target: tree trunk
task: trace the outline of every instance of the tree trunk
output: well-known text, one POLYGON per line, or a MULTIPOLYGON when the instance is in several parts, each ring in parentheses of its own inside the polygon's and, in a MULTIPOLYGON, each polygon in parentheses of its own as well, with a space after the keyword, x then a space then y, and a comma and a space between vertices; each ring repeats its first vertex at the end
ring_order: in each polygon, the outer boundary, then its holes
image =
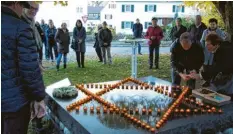
POLYGON ((233 41, 233 23, 230 21, 233 21, 233 1, 217 1, 213 2, 216 7, 221 15, 222 15, 222 17, 226 27, 226 31, 227 31, 230 37, 228 37, 232 40, 230 41, 233 41))

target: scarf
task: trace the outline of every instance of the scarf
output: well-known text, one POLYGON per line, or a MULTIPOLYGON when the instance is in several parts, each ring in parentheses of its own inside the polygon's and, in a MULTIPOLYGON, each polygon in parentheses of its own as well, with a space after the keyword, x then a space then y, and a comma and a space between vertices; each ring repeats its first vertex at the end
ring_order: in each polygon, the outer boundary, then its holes
POLYGON ((40 50, 41 49, 43 45, 42 40, 38 31, 35 25, 35 19, 33 18, 32 20, 27 17, 24 11, 22 15, 22 17, 28 22, 26 23, 30 23, 29 24, 33 30, 34 39, 35 39, 37 46, 38 49, 40 50))

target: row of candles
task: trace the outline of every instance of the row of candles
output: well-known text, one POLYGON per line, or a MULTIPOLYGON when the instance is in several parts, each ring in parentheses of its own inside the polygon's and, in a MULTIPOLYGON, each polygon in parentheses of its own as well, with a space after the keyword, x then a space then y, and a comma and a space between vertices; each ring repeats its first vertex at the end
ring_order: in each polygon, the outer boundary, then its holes
POLYGON ((189 88, 184 88, 186 89, 183 89, 182 93, 180 95, 176 100, 168 109, 164 114, 160 120, 156 123, 156 128, 158 129, 166 122, 173 111, 174 111, 175 107, 179 106, 179 105, 186 94, 188 92, 189 88))
MULTIPOLYGON (((120 108, 115 105, 110 103, 89 91, 82 87, 83 86, 77 85, 77 89, 78 88, 83 92, 90 96, 91 96, 100 103, 102 103, 104 106, 104 113, 107 113, 107 107, 109 107, 109 112, 112 113, 115 111, 116 113, 120 113, 121 115, 122 116, 123 116, 128 120, 132 121, 135 125, 136 124, 141 127, 153 133, 155 132, 155 128, 154 128, 146 123, 129 114, 129 113, 126 112, 129 111, 125 108, 121 110, 120 109, 120 108)), ((94 107, 92 107, 91 106, 90 110, 93 114, 94 112, 94 107)), ((87 112, 87 107, 85 107, 83 108, 84 112, 87 112)), ((100 112, 100 107, 97 107, 97 113, 100 112)), ((76 111, 80 110, 79 109, 79 107, 76 107, 76 111)), ((152 110, 149 110, 148 109, 148 114, 149 112, 150 111, 151 114, 152 112, 152 110)), ((144 111, 145 114, 146 110, 143 110, 142 110, 142 112, 144 111)))
MULTIPOLYGON (((148 109, 142 108, 140 111, 139 108, 134 108, 136 109, 130 108, 128 109, 124 108, 120 109, 116 107, 113 105, 114 106, 109 107, 111 108, 103 107, 102 111, 104 112, 102 113, 108 113, 109 110, 109 113, 114 113, 114 112, 118 114, 119 113, 122 111, 125 113, 134 114, 134 113, 136 114, 140 114, 140 112, 143 116, 144 115, 146 114, 151 115, 153 111, 152 109, 148 109)), ((96 113, 100 113, 101 112, 101 108, 102 107, 98 106, 96 108, 96 113)), ((94 106, 91 106, 89 109, 90 109, 90 113, 94 113, 95 109, 94 111, 94 106)), ((89 108, 85 106, 83 108, 84 113, 87 113, 88 109, 89 108)), ((161 109, 157 109, 157 115, 160 116, 161 114, 161 109)), ((81 107, 77 107, 75 108, 76 112, 79 112, 80 108, 81 107)))

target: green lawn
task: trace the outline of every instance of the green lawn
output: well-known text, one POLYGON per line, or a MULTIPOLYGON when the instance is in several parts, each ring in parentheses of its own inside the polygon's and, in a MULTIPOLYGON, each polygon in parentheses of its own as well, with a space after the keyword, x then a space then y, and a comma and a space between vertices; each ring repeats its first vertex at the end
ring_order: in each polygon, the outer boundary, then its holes
MULTIPOLYGON (((109 81, 116 80, 120 80, 126 77, 132 76, 131 75, 131 56, 119 56, 117 57, 113 57, 113 64, 111 65, 102 65, 104 64, 97 62, 99 61, 95 58, 88 58, 85 62, 85 64, 86 68, 77 68, 77 64, 75 63, 71 63, 67 65, 67 69, 63 69, 63 65, 61 63, 60 71, 57 72, 55 68, 46 70, 43 74, 44 81, 46 85, 46 86, 55 82, 61 80, 65 78, 69 78, 71 80, 72 84, 83 83, 91 83, 109 81)), ((170 81, 171 80, 170 75, 170 56, 166 54, 167 55, 163 54, 164 55, 160 55, 160 69, 158 70, 154 70, 156 69, 149 70, 148 61, 148 55, 146 55, 138 56, 138 77, 144 77, 150 75, 166 80, 170 81)))

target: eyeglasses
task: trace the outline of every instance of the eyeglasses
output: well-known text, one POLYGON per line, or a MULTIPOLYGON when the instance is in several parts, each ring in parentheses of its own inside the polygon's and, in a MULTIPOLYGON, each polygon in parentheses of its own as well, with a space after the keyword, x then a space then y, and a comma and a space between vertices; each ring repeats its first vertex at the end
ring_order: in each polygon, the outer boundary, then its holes
POLYGON ((39 8, 36 8, 30 5, 29 10, 35 10, 33 11, 38 12, 39 8))

